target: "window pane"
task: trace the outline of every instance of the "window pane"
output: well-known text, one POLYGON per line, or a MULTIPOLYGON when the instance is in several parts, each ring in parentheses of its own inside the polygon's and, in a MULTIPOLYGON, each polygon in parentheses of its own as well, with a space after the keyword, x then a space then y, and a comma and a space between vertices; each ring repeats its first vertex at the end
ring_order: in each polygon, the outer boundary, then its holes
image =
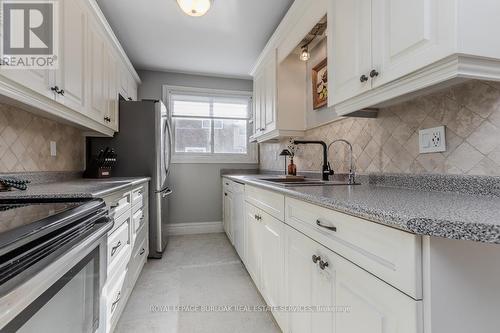
POLYGON ((247 120, 214 120, 214 144, 215 153, 240 154, 247 154, 247 120))
POLYGON ((173 116, 210 116, 210 103, 201 101, 183 101, 173 100, 173 116))
POLYGON ((237 118, 246 119, 248 118, 248 107, 249 107, 248 103, 243 104, 239 103, 217 103, 217 102, 213 104, 213 108, 214 116, 219 117, 237 118))
POLYGON ((210 142, 211 138, 211 120, 204 119, 174 118, 173 120, 173 124, 175 132, 175 153, 211 153, 211 146, 210 142))

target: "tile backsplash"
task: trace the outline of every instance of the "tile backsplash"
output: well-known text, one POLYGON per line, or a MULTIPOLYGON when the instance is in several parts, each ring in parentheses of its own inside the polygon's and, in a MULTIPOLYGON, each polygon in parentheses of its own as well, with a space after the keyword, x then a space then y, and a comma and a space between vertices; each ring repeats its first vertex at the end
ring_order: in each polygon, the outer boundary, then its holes
POLYGON ((16 107, 0 103, 0 173, 13 172, 54 171, 81 171, 84 167, 84 137, 80 129, 43 118, 16 107), (57 146, 57 156, 53 157, 50 154, 50 141, 55 141, 57 146))
MULTIPOLYGON (((338 138, 348 139, 353 145, 356 170, 359 173, 382 172, 413 173, 464 174, 500 176, 500 83, 492 82, 470 81, 427 96, 419 97, 407 102, 381 109, 377 119, 347 118, 307 131, 305 139, 323 140, 328 144, 338 138), (447 151, 442 153, 419 154, 419 142, 418 130, 446 125, 446 135, 447 151)), ((284 166, 283 158, 276 155, 287 145, 287 139, 277 143, 265 143, 260 145, 260 168, 270 170, 283 170, 284 166)), ((322 162, 320 146, 300 146, 295 159, 299 171, 320 171, 322 162)), ((329 154, 330 163, 336 172, 344 172, 348 170, 348 149, 343 143, 331 147, 329 154)))

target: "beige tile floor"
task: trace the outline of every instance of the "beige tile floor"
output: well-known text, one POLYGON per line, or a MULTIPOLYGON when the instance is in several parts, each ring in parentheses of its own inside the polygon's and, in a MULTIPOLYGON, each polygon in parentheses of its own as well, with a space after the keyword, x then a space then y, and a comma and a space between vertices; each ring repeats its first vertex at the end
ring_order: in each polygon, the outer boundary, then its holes
POLYGON ((266 305, 225 234, 206 234, 202 235, 172 236, 162 260, 149 260, 139 278, 115 331, 119 333, 140 332, 198 333, 243 333, 248 332, 254 333, 281 332, 271 314, 266 312, 206 312, 152 311, 152 307, 165 307, 170 305, 197 306, 234 305, 241 306, 253 306, 266 305))

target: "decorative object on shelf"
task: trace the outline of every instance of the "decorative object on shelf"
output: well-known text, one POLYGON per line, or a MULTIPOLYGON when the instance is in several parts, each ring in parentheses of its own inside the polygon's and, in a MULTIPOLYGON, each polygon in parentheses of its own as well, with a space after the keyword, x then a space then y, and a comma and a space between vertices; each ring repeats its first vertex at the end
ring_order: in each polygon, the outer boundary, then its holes
POLYGON ((27 184, 31 183, 30 182, 29 180, 20 179, 15 177, 2 177, 4 176, 0 177, 0 192, 3 191, 11 191, 12 189, 25 190, 27 189, 27 184))
POLYGON ((321 108, 327 104, 328 96, 328 83, 327 62, 327 58, 322 61, 312 69, 312 82, 313 104, 313 109, 315 110, 321 108))
POLYGON ((197 17, 199 17, 205 15, 211 7, 213 2, 213 0, 177 0, 177 2, 179 6, 183 12, 190 16, 197 17))
POLYGON ((103 150, 101 150, 97 156, 93 156, 89 164, 89 167, 85 170, 84 175, 85 178, 108 178, 112 176, 112 170, 117 162, 117 155, 114 150, 108 147, 103 150))
MULTIPOLYGON (((293 159, 297 150, 298 150, 298 146, 294 144, 294 139, 290 138, 286 149, 290 154, 290 163, 288 166, 287 170, 287 174, 291 176, 296 176, 297 172, 297 168, 295 164, 293 159)), ((286 163, 286 159, 285 157, 285 161, 286 163)))

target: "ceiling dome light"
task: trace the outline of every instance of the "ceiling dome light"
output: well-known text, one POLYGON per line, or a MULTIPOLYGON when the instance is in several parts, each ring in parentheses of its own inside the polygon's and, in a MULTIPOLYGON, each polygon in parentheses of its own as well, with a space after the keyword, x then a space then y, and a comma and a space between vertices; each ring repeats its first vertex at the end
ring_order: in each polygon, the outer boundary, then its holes
POLYGON ((197 17, 205 15, 211 7, 213 0, 177 0, 177 2, 182 11, 186 13, 187 15, 197 17))
POLYGON ((309 50, 308 52, 308 48, 307 46, 303 48, 300 54, 300 57, 299 55, 300 60, 304 61, 308 61, 309 60, 311 56, 309 50))

